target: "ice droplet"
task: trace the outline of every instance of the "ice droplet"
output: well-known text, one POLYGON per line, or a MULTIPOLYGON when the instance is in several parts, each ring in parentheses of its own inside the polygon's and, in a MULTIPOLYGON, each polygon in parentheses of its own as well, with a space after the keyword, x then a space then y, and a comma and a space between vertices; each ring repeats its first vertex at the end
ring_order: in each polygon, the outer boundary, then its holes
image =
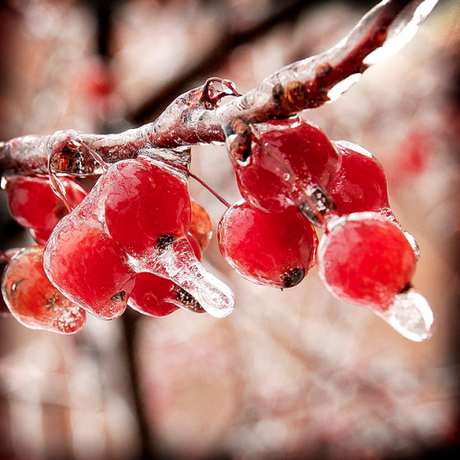
POLYGON ((434 315, 426 299, 420 293, 412 289, 397 295, 394 303, 384 312, 375 312, 398 332, 408 339, 417 342, 421 342, 428 339, 432 336, 432 329, 434 322, 434 315))

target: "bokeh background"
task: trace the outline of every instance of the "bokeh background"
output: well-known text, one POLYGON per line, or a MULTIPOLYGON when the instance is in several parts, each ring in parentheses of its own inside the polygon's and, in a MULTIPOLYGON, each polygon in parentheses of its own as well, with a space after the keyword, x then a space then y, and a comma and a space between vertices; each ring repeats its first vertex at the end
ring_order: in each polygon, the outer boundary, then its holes
MULTIPOLYGON (((180 310, 167 318, 147 318, 130 310, 116 321, 104 322, 90 317, 84 331, 69 337, 26 329, 7 314, 0 317, 0 460, 73 459, 78 460, 183 459, 250 460, 275 459, 429 459, 459 452, 459 256, 460 62, 460 6, 457 0, 441 0, 413 40, 400 53, 368 70, 358 83, 336 102, 302 114, 322 127, 331 139, 357 142, 377 156, 387 171, 392 208, 401 223, 415 236, 422 250, 414 283, 430 302, 437 318, 437 333, 427 343, 410 343, 369 311, 340 303, 325 290, 314 268, 298 287, 281 291, 252 284, 234 273, 219 254, 215 234, 203 260, 206 266, 233 288, 237 299, 236 311, 224 321, 180 310)), ((243 94, 273 71, 290 62, 322 51, 340 41, 376 1, 170 0, 7 0, 0 3, 0 141, 31 133, 50 134, 56 130, 70 128, 86 132, 117 132, 152 121, 176 96, 214 76, 232 79, 243 94)), ((231 202, 240 198, 224 146, 206 145, 192 149, 192 170, 231 202)), ((30 237, 9 217, 5 194, 0 192, 0 249, 32 245, 30 237)), ((216 227, 225 207, 197 183, 191 182, 192 195, 207 208, 216 227)))

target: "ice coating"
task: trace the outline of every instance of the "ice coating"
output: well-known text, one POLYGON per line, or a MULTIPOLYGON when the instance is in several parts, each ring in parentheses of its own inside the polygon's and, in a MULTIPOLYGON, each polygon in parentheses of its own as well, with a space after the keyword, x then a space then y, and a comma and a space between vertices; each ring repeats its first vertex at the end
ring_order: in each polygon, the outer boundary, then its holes
MULTIPOLYGON (((382 246, 378 246, 381 240, 386 241, 386 233, 378 233, 378 227, 375 227, 374 233, 369 235, 373 245, 365 244, 365 239, 361 239, 360 250, 368 254, 377 246, 376 259, 369 259, 371 270, 366 269, 358 253, 354 254, 353 263, 342 266, 338 265, 332 269, 346 267, 342 273, 340 279, 334 278, 335 271, 331 271, 331 261, 326 259, 330 253, 326 252, 334 238, 348 222, 355 222, 369 220, 385 222, 386 217, 375 213, 364 212, 333 219, 328 223, 329 233, 322 239, 318 253, 320 264, 320 275, 325 284, 334 295, 343 301, 368 308, 383 319, 405 338, 417 342, 421 342, 428 339, 432 336, 434 320, 434 315, 426 299, 417 291, 411 287, 407 289, 410 284, 417 257, 412 238, 391 220, 388 221, 403 233, 401 238, 395 239, 396 233, 382 246), (392 275, 387 279, 380 277, 377 267, 383 251, 390 250, 396 247, 399 253, 389 253, 390 257, 383 257, 381 266, 392 275), (402 251, 408 255, 412 248, 414 252, 415 259, 402 258, 396 265, 392 265, 402 251), (354 278, 348 278, 348 270, 359 275, 358 284, 354 278), (378 284, 372 285, 372 281, 385 279, 384 286, 378 284), (410 248, 404 243, 404 237, 410 242, 410 248), (354 267, 358 267, 364 272, 354 272, 354 267), (374 295, 382 292, 382 296, 374 295), (372 286, 372 290, 365 290, 372 286)), ((335 253, 353 243, 348 240, 342 240, 342 245, 335 248, 335 253)), ((367 236, 361 233, 359 237, 367 236)), ((347 263, 352 259, 346 259, 347 263)))
POLYGON ((345 79, 341 81, 334 86, 328 91, 327 95, 329 99, 328 102, 332 102, 338 99, 360 79, 361 75, 360 73, 356 73, 351 75, 345 79))
POLYGON ((43 254, 44 246, 37 245, 21 249, 15 253, 5 270, 1 287, 4 301, 11 313, 19 323, 29 328, 49 331, 61 334, 74 334, 84 327, 86 320, 86 312, 57 291, 47 278, 43 269, 43 254))
POLYGON ((388 31, 387 39, 382 47, 377 49, 366 57, 364 63, 370 65, 381 61, 393 55, 405 46, 413 37, 420 26, 430 13, 439 0, 422 0, 413 2, 405 8, 391 26, 388 31))
POLYGON ((223 105, 220 111, 224 116, 225 121, 236 117, 230 113, 239 112, 239 116, 248 120, 255 119, 260 120, 255 114, 259 111, 253 109, 269 104, 275 85, 285 86, 294 81, 299 81, 307 84, 315 84, 320 81, 323 89, 327 90, 327 101, 318 94, 316 100, 310 92, 314 100, 313 105, 304 108, 311 108, 319 104, 336 100, 356 82, 360 79, 362 73, 366 68, 391 56, 404 47, 413 37, 420 26, 428 16, 436 4, 438 0, 413 0, 406 5, 402 2, 392 2, 387 0, 379 3, 367 13, 351 32, 335 46, 322 53, 290 64, 282 68, 265 78, 256 89, 248 92, 241 98, 236 98, 233 103, 223 105), (359 66, 353 61, 350 66, 349 55, 355 50, 360 53, 369 46, 369 54, 363 56, 359 66), (332 71, 322 73, 321 69, 341 69, 339 73, 332 71), (391 22, 386 21, 390 18, 391 22))
POLYGON ((168 278, 191 294, 210 315, 219 318, 225 318, 233 312, 235 300, 232 290, 224 283, 212 274, 199 262, 186 238, 182 238, 159 253, 157 251, 150 256, 143 259, 139 259, 132 262, 137 272, 144 271, 168 278))
POLYGON ((432 335, 432 330, 434 323, 434 315, 426 299, 420 293, 412 289, 397 295, 395 301, 388 310, 376 313, 398 332, 408 339, 417 342, 421 342, 429 339, 432 335))

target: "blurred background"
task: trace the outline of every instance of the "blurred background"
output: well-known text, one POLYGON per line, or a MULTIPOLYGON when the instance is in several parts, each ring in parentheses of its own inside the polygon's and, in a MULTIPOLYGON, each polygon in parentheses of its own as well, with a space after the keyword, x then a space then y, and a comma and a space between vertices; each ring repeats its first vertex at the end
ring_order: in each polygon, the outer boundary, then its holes
MULTIPOLYGON (((460 6, 457 0, 441 0, 413 40, 400 53, 368 70, 358 83, 336 102, 302 114, 322 127, 331 139, 356 142, 376 155, 388 174, 391 203, 396 217, 418 241, 422 253, 414 283, 428 299, 437 318, 436 336, 424 343, 410 343, 368 310, 339 303, 324 289, 315 268, 297 287, 281 291, 252 284, 233 272, 220 255, 214 234, 203 263, 234 290, 237 300, 235 313, 222 320, 181 310, 166 318, 148 318, 130 310, 116 321, 104 322, 90 317, 84 331, 69 337, 24 328, 7 314, 0 317, 0 460, 65 459, 85 460, 176 459, 230 460, 263 459, 436 459, 459 451, 459 345, 460 269, 458 196, 460 188, 460 6)), ((6 0, 0 3, 0 140, 69 128, 87 132, 117 132, 154 120, 174 97, 214 76, 232 79, 243 94, 266 76, 287 63, 324 51, 344 37, 376 1, 168 0, 6 0)), ((240 198, 224 146, 195 146, 192 151, 192 170, 231 202, 240 198)), ((5 194, 0 192, 0 249, 32 245, 30 237, 9 217, 5 194)), ((215 228, 225 207, 197 183, 191 182, 192 195, 207 208, 215 228)))

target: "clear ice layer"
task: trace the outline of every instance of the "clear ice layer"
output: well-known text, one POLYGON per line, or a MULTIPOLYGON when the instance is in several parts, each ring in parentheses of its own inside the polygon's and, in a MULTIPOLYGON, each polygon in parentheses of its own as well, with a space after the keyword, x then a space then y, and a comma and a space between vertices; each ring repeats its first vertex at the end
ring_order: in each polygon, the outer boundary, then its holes
POLYGON ((329 99, 328 102, 332 102, 337 100, 357 82, 361 76, 359 72, 351 75, 338 83, 334 86, 328 91, 327 95, 329 99))
POLYGON ((408 339, 417 342, 421 342, 429 339, 432 335, 432 330, 434 323, 434 315, 426 299, 414 289, 411 289, 406 292, 397 295, 394 302, 386 312, 375 312, 399 333, 408 339))
POLYGON ((377 49, 368 55, 364 61, 365 64, 374 64, 393 55, 405 46, 413 37, 416 33, 418 29, 437 3, 439 0, 426 0, 422 1, 414 1, 402 10, 401 14, 395 20, 388 30, 387 38, 383 46, 377 49))
MULTIPOLYGON (((348 58, 347 54, 355 47, 359 48, 363 40, 375 33, 375 27, 384 17, 384 11, 388 2, 382 1, 369 11, 347 37, 330 49, 318 55, 288 65, 263 80, 256 91, 252 91, 234 101, 238 108, 245 110, 253 106, 262 107, 272 95, 273 86, 279 83, 283 85, 295 80, 304 81, 315 80, 317 68, 323 65, 335 67, 348 58)), ((384 43, 366 56, 362 63, 369 66, 379 62, 393 55, 405 46, 410 41, 439 0, 412 0, 399 12, 388 29, 384 43)), ((329 102, 334 101, 352 86, 361 77, 361 71, 347 76, 330 89, 328 93, 329 102)), ((231 110, 231 105, 227 105, 223 110, 231 110)))
POLYGON ((161 254, 153 254, 144 260, 140 259, 135 262, 135 267, 136 271, 144 271, 168 278, 191 294, 210 315, 219 318, 225 318, 233 312, 235 301, 233 292, 230 288, 207 270, 194 255, 193 250, 189 245, 185 238, 182 239, 186 241, 180 241, 178 245, 172 244, 165 249, 161 254))

